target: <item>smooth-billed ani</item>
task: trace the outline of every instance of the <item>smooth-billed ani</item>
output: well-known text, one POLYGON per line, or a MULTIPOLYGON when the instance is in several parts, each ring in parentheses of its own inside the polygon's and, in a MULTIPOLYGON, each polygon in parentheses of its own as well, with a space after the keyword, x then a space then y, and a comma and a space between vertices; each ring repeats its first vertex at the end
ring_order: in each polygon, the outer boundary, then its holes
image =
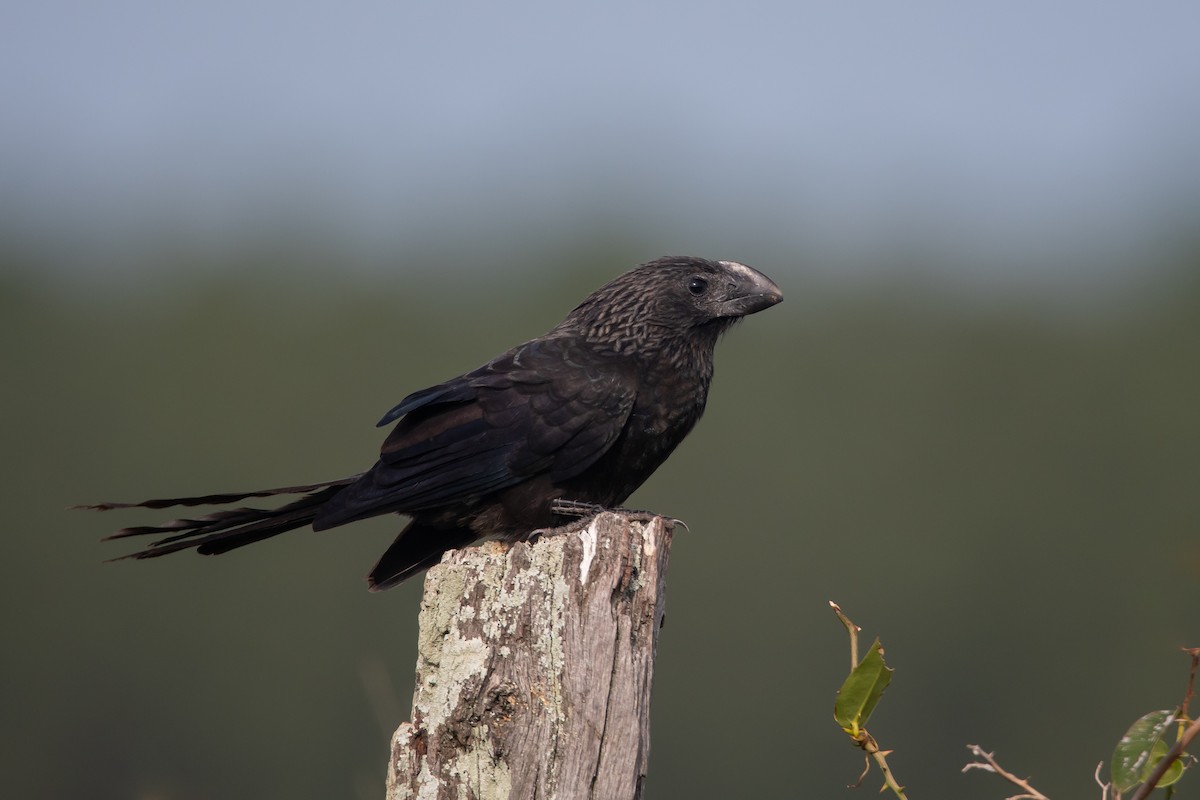
POLYGON ((148 558, 192 548, 203 554, 218 554, 307 525, 318 531, 390 512, 412 518, 368 575, 370 589, 383 590, 436 563, 444 552, 488 536, 513 540, 567 521, 565 509, 571 502, 609 508, 619 505, 661 465, 702 416, 713 371, 713 351, 720 334, 741 318, 773 306, 783 299, 779 288, 764 275, 738 262, 667 256, 628 271, 590 295, 548 333, 505 352, 474 371, 409 395, 385 415, 378 425, 396 423, 371 470, 342 480, 258 491, 87 506, 96 509, 226 504, 275 494, 305 495, 276 509, 236 508, 157 525, 122 529, 108 538, 169 534, 128 558, 148 558))

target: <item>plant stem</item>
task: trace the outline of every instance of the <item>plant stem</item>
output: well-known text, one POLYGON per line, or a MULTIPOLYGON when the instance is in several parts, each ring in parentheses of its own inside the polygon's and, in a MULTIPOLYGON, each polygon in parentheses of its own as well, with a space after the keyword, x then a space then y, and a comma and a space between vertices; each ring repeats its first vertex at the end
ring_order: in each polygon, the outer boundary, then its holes
POLYGON ((829 600, 829 604, 838 618, 845 627, 849 635, 850 641, 851 663, 852 672, 858 664, 858 648, 857 635, 861 628, 854 623, 846 616, 837 603, 829 600))

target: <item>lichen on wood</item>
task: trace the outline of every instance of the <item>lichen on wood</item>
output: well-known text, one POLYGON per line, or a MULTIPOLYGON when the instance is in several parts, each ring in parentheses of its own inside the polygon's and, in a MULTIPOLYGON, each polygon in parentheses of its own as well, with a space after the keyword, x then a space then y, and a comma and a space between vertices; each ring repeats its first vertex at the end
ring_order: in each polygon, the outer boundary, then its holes
POLYGON ((671 521, 605 512, 582 524, 510 546, 493 542, 452 552, 427 574, 421 611, 416 684, 411 721, 402 724, 393 738, 387 781, 389 800, 436 798, 547 798, 613 800, 639 797, 648 762, 650 694, 657 638, 664 611, 666 573, 672 530, 671 521))

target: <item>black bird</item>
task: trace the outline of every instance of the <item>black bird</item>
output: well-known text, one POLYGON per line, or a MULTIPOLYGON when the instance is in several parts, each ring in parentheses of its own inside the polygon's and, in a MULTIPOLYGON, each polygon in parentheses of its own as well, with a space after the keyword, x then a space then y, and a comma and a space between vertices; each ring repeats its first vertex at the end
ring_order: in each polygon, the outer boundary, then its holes
POLYGON ((783 299, 779 289, 768 277, 738 262, 667 256, 628 271, 590 295, 548 333, 505 352, 474 371, 409 395, 384 416, 378 425, 397 423, 382 445, 379 461, 365 473, 330 482, 247 492, 86 506, 93 509, 229 504, 251 498, 288 494, 306 495, 276 509, 237 508, 153 526, 126 528, 107 538, 170 534, 126 558, 148 558, 192 548, 203 554, 218 554, 307 525, 318 531, 390 512, 412 518, 368 575, 370 590, 383 590, 438 562, 444 552, 490 536, 514 541, 536 529, 552 527, 579 513, 618 506, 661 465, 702 416, 713 372, 713 350, 720 335, 741 318, 773 306, 783 299))

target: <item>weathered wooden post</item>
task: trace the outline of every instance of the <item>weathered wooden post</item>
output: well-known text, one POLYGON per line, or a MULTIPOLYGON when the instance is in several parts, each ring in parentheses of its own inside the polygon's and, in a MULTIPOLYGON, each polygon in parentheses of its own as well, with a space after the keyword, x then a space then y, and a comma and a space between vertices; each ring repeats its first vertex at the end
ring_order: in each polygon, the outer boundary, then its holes
POLYGON ((673 523, 662 518, 639 519, 605 511, 580 527, 511 546, 492 543, 456 551, 428 572, 420 615, 419 652, 412 715, 394 734, 387 778, 387 800, 406 798, 621 800, 640 797, 648 763, 650 698, 657 639, 664 612, 666 574, 673 523))

